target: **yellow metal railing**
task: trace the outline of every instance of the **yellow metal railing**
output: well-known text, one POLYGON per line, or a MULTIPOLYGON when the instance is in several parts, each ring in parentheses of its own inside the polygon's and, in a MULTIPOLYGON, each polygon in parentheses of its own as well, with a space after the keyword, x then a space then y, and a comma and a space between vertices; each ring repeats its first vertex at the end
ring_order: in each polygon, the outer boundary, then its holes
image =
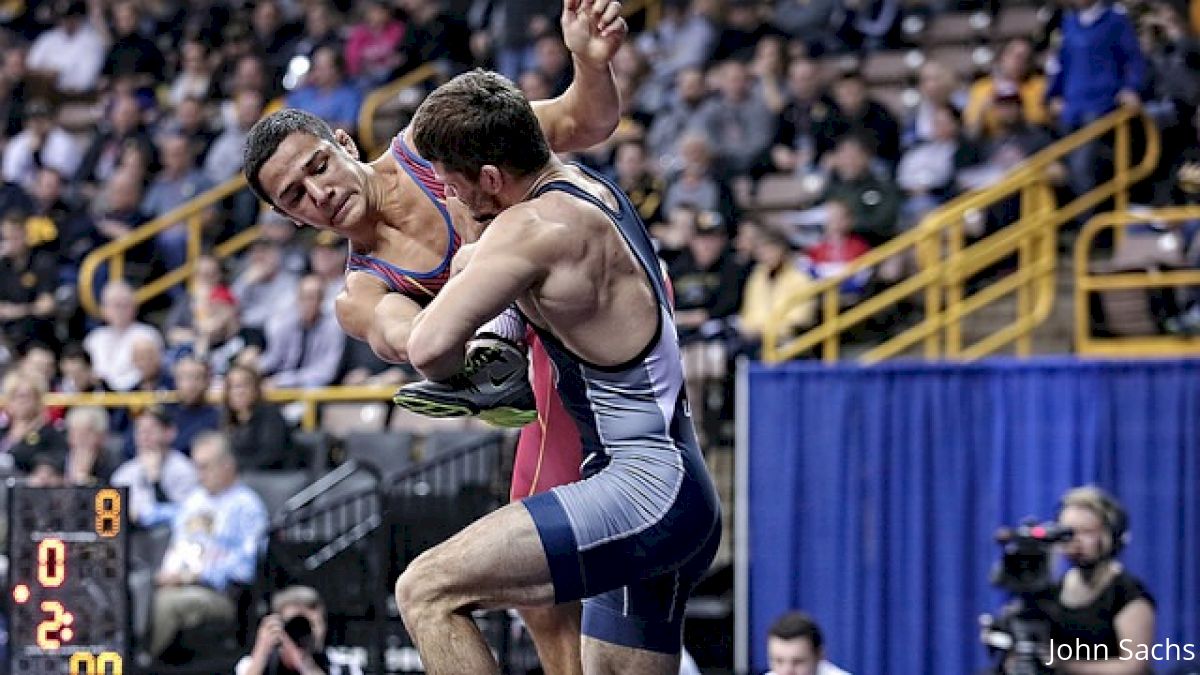
MULTIPOLYGON (((99 315, 98 291, 95 277, 102 264, 108 264, 108 280, 123 279, 128 251, 180 222, 188 231, 186 263, 158 277, 135 291, 137 303, 143 303, 189 278, 201 251, 205 212, 248 185, 240 171, 237 176, 163 215, 141 226, 127 235, 96 248, 87 255, 81 265, 79 284, 80 305, 91 315, 99 315)), ((249 246, 258 236, 258 227, 252 227, 215 246, 213 252, 219 257, 229 256, 249 246)))
POLYGON ((1137 290, 1191 286, 1200 287, 1200 270, 1190 270, 1102 273, 1094 272, 1090 262, 1094 240, 1102 231, 1111 230, 1117 233, 1132 225, 1146 223, 1178 223, 1186 221, 1200 220, 1200 207, 1175 207, 1138 212, 1117 212, 1101 214, 1091 219, 1082 230, 1075 244, 1074 255, 1075 287, 1075 347, 1078 354, 1129 357, 1195 355, 1200 354, 1200 337, 1156 335, 1102 338, 1094 336, 1091 331, 1089 293, 1106 291, 1137 290))
POLYGON ((921 320, 861 355, 862 362, 871 363, 893 357, 923 342, 924 357, 977 359, 1013 343, 1019 356, 1031 353, 1031 333, 1048 317, 1053 309, 1057 227, 1112 198, 1119 212, 1128 208, 1128 188, 1147 176, 1157 164, 1160 150, 1157 130, 1150 118, 1137 110, 1122 108, 1032 156, 995 186, 958 197, 926 217, 918 226, 851 262, 841 274, 814 284, 790 298, 789 304, 820 301, 822 323, 794 338, 783 334, 782 316, 773 317, 764 334, 764 359, 772 363, 796 358, 818 348, 824 361, 837 361, 844 332, 920 293, 923 307, 921 320), (1056 207, 1046 171, 1082 146, 1111 134, 1115 137, 1114 178, 1061 207, 1056 207), (865 272, 877 275, 883 265, 896 258, 916 262, 915 274, 848 309, 841 308, 840 287, 845 280, 865 272), (966 317, 1012 293, 1016 293, 1016 319, 978 342, 964 345, 963 322, 966 317), (968 223, 981 223, 988 209, 1014 197, 1020 200, 1020 219, 980 241, 966 245, 968 223), (1017 270, 970 294, 966 283, 994 263, 1016 256, 1017 270), (1145 151, 1140 163, 1132 164, 1131 137, 1134 123, 1141 123, 1145 133, 1145 151))
POLYGON ((383 152, 389 139, 385 140, 378 139, 375 134, 374 121, 380 108, 386 103, 396 97, 404 90, 428 82, 441 73, 434 63, 426 63, 401 77, 372 91, 366 98, 360 108, 358 124, 358 136, 363 146, 364 155, 362 159, 367 162, 383 152))
MULTIPOLYGON (((395 391, 395 386, 334 386, 314 389, 268 389, 263 393, 266 400, 279 404, 298 403, 303 404, 302 429, 311 431, 318 428, 318 405, 332 403, 390 401, 395 391)), ((176 401, 176 393, 172 391, 163 392, 93 393, 79 394, 49 393, 44 398, 45 405, 52 407, 96 406, 110 408, 127 408, 142 409, 155 404, 170 403, 176 401)), ((211 402, 218 403, 214 397, 211 402)))

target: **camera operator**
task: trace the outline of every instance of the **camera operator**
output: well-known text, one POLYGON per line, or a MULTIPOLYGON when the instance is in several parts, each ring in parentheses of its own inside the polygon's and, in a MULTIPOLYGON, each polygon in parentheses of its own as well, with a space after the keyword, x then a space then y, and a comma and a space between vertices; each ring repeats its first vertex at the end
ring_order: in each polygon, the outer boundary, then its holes
POLYGON ((234 675, 363 675, 361 668, 342 659, 332 658, 326 651, 325 642, 327 627, 324 603, 316 590, 306 586, 291 586, 280 591, 272 597, 271 612, 260 621, 253 650, 237 664, 234 675))
POLYGON ((1135 658, 1145 653, 1143 647, 1153 644, 1155 629, 1155 604, 1142 582, 1129 573, 1116 558, 1128 537, 1127 518, 1122 506, 1104 491, 1094 487, 1080 487, 1068 491, 1061 500, 1057 523, 1074 531, 1072 537, 1060 550, 1071 566, 1049 598, 1038 604, 1050 623, 1051 652, 1049 665, 1058 673, 1074 675, 1140 675, 1150 672, 1149 662, 1135 658))

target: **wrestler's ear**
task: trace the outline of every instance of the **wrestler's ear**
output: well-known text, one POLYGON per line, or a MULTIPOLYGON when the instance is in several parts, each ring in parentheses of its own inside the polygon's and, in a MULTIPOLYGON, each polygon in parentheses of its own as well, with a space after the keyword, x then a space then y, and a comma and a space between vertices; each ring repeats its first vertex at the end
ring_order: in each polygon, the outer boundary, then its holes
POLYGON ((498 167, 489 164, 484 166, 480 169, 479 180, 480 186, 486 194, 493 195, 498 194, 503 187, 504 181, 504 175, 498 167))
POLYGON ((334 137, 338 145, 354 159, 359 161, 360 157, 358 148, 350 134, 344 130, 340 128, 334 131, 334 137))

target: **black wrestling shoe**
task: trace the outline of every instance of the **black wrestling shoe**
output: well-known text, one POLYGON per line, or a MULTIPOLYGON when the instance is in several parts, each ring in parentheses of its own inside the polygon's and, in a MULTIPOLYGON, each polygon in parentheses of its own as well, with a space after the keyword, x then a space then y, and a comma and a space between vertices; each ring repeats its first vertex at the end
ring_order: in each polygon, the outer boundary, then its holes
POLYGON ((494 426, 518 428, 537 420, 534 395, 528 380, 528 362, 523 350, 504 340, 475 340, 473 348, 469 351, 463 371, 443 381, 426 380, 405 385, 398 390, 393 399, 397 406, 423 416, 435 418, 451 418, 476 416, 494 426))

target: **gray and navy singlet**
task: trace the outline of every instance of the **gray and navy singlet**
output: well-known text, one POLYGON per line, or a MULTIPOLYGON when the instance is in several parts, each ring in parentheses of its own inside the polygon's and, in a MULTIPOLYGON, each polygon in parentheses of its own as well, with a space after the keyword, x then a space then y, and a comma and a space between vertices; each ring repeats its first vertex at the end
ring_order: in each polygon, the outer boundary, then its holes
POLYGON ((608 189, 619 203, 618 211, 567 180, 548 183, 536 192, 561 191, 603 210, 632 251, 652 287, 658 306, 658 326, 650 343, 630 362, 610 368, 593 364, 570 352, 549 330, 537 329, 557 373, 557 389, 582 438, 583 480, 522 501, 535 521, 550 566, 557 603, 584 598, 583 634, 608 643, 666 653, 677 653, 681 648, 683 616, 688 595, 710 566, 720 540, 720 505, 696 438, 686 400, 681 356, 666 284, 648 233, 632 204, 619 188, 583 166, 578 168, 608 189))

